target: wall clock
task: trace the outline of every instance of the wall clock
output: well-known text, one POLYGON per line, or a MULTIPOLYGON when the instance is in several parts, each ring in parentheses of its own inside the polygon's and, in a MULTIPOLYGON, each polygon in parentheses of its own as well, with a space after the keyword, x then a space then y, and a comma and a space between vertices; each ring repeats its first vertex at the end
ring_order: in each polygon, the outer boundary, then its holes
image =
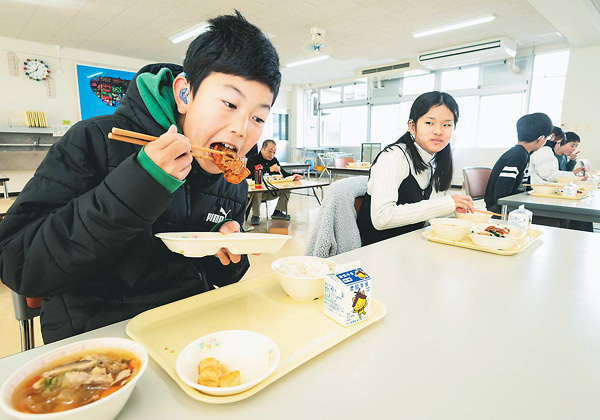
POLYGON ((25 73, 30 79, 38 81, 45 80, 49 77, 50 72, 49 68, 43 61, 36 59, 28 59, 24 63, 24 67, 25 73))

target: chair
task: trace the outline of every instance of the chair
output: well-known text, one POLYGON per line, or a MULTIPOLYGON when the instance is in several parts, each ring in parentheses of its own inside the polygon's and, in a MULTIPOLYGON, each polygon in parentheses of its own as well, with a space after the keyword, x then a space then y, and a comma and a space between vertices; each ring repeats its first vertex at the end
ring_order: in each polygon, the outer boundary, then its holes
POLYGON ((20 326, 21 344, 21 351, 25 351, 35 347, 34 338, 34 330, 33 319, 40 315, 41 298, 27 298, 14 292, 11 292, 14 307, 15 317, 19 322, 20 326))
POLYGON ((463 167, 463 172, 466 194, 471 196, 474 199, 480 199, 485 197, 485 192, 489 178, 491 173, 491 169, 486 167, 463 167))

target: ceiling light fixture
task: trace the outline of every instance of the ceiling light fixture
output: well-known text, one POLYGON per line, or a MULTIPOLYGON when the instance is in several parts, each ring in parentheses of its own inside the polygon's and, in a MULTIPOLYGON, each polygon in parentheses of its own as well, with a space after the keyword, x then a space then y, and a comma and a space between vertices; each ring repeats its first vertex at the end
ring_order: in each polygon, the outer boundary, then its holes
POLYGON ((483 23, 492 21, 495 19, 495 15, 491 14, 487 14, 479 17, 467 20, 461 21, 455 23, 434 28, 418 32, 411 33, 414 38, 418 38, 462 28, 480 24, 483 23))
POLYGON ((175 44, 179 43, 189 38, 195 37, 200 34, 206 31, 210 26, 210 24, 206 22, 202 22, 197 24, 168 38, 168 39, 175 44))
POLYGON ((308 59, 290 63, 285 65, 287 66, 285 67, 293 67, 297 66, 311 63, 327 59, 329 58, 329 55, 322 55, 308 59))

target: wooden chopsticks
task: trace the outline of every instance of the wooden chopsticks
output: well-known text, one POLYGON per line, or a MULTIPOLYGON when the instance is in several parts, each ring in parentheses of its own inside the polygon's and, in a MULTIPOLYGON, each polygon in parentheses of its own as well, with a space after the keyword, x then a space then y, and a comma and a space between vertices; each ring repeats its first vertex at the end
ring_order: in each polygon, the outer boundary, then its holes
MULTIPOLYGON (((152 136, 145 134, 113 127, 112 132, 108 134, 108 138, 114 140, 135 144, 144 146, 149 142, 153 141, 157 139, 157 137, 152 136)), ((213 149, 197 146, 191 145, 192 150, 197 150, 214 154, 226 154, 226 152, 214 150, 213 149)), ((192 157, 193 156, 205 159, 211 159, 211 157, 196 153, 192 153, 192 157)))
POLYGON ((491 212, 484 210, 482 210, 474 208, 473 211, 475 212, 492 215, 494 216, 503 217, 502 214, 498 214, 498 213, 491 212))

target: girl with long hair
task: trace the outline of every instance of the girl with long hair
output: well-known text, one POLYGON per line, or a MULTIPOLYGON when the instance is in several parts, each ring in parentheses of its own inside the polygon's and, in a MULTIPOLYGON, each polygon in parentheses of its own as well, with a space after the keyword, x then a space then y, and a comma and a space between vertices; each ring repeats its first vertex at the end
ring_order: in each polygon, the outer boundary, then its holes
POLYGON ((411 106, 407 132, 395 142, 385 147, 374 160, 370 171, 367 192, 363 200, 357 219, 363 246, 422 228, 428 219, 446 215, 458 209, 469 212, 473 210, 473 199, 468 195, 453 195, 430 199, 433 187, 438 191, 444 191, 450 188, 453 170, 450 141, 459 116, 458 106, 452 96, 443 92, 433 91, 420 95, 411 106))

